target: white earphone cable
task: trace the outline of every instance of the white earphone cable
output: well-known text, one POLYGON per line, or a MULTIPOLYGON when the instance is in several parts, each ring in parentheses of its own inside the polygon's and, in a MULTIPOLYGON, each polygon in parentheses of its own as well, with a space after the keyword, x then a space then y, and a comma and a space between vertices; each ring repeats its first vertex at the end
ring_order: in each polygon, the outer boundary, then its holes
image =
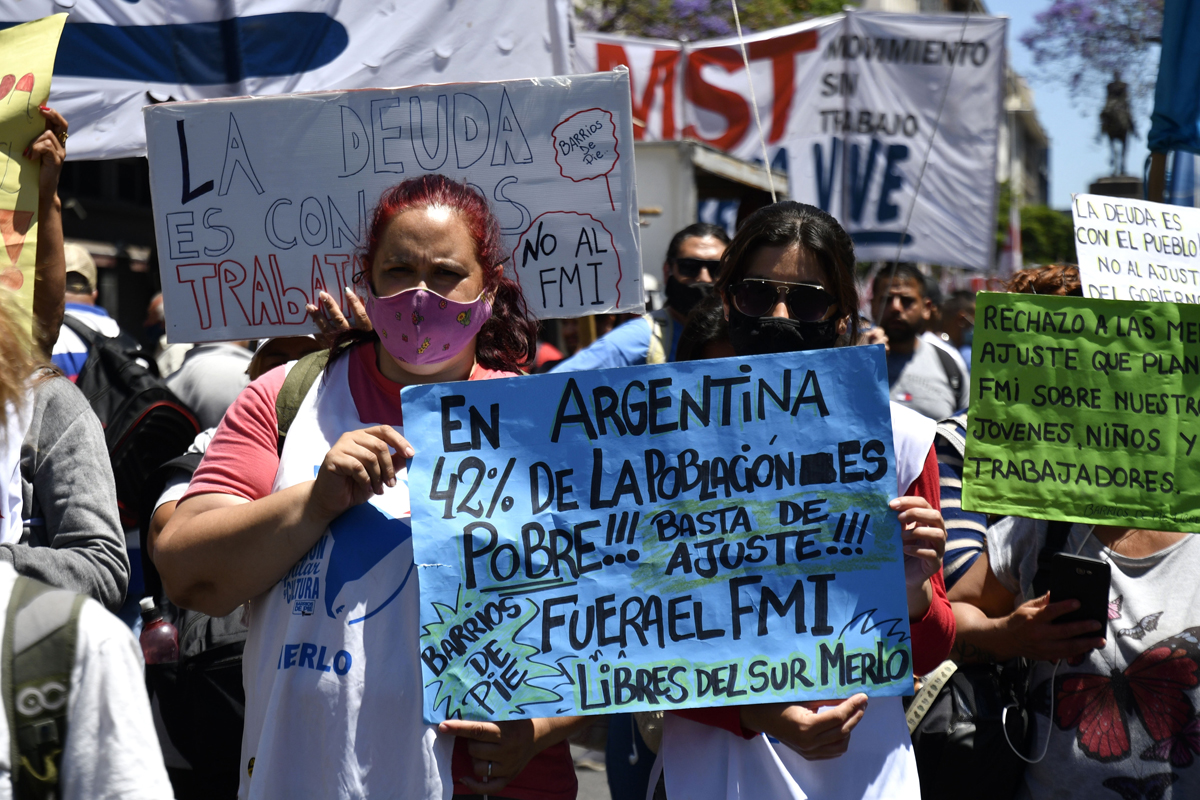
MULTIPOLYGON (((1062 660, 1056 662, 1049 681, 1050 704, 1047 736, 1041 754, 1035 759, 1028 758, 1018 751, 1011 741, 1007 727, 1007 712, 1015 706, 1006 706, 1002 712, 1002 727, 1004 731, 1005 740, 1014 754, 1029 764, 1037 764, 1044 759, 1048 751, 1049 742, 1053 731, 1054 719, 1054 699, 1055 689, 1054 682, 1058 668, 1062 660)), ((1036 735, 1036 720, 1031 711, 1031 721, 1034 725, 1036 735)))

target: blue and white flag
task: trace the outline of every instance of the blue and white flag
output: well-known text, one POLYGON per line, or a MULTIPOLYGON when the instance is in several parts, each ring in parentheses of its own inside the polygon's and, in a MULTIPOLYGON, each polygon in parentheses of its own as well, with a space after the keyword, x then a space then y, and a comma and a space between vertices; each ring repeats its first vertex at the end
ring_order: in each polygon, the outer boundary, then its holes
POLYGON ((72 127, 68 159, 112 158, 145 154, 145 134, 140 111, 146 105, 169 99, 186 100, 474 80, 494 80, 546 76, 568 72, 567 0, 513 0, 503 3, 343 3, 332 0, 93 0, 0 0, 0 29, 67 10, 70 14, 58 53, 50 104, 65 115, 72 127))

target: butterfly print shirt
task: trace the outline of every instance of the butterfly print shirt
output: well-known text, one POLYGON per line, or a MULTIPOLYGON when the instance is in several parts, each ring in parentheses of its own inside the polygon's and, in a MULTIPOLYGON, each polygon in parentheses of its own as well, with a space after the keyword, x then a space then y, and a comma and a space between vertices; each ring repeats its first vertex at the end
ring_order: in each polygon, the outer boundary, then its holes
MULTIPOLYGON (((1038 728, 1030 756, 1036 758, 1050 737, 1045 759, 1027 769, 1021 798, 1086 797, 1141 800, 1200 797, 1200 598, 1200 537, 1190 536, 1146 558, 1131 558, 1112 552, 1090 534, 1090 525, 1074 524, 1064 550, 1111 563, 1111 580, 1106 647, 1059 665, 1038 661, 1032 674, 1030 702, 1038 728)), ((1031 599, 1037 556, 1045 540, 1048 522, 1008 517, 988 530, 987 543, 992 570, 1003 585, 1025 600, 1031 599)))

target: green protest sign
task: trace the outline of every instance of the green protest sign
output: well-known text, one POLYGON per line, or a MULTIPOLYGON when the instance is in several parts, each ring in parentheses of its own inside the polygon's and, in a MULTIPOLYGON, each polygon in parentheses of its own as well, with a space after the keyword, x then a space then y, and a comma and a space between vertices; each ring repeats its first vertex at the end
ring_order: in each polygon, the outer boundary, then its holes
POLYGON ((980 293, 978 299, 971 372, 972 398, 964 463, 963 508, 992 513, 1180 531, 1197 531, 1200 520, 1200 450, 1195 449, 1200 432, 1200 306, 1012 294, 980 293))

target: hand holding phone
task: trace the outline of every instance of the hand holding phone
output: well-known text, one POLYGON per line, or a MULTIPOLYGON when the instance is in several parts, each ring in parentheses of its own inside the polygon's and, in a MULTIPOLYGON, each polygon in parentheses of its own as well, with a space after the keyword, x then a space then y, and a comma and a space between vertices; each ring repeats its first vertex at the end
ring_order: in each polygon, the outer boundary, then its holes
POLYGON ((1061 615, 1055 621, 1055 625, 1094 619, 1101 625, 1099 631, 1083 634, 1076 638, 1100 636, 1108 623, 1108 601, 1111 577, 1111 569, 1109 563, 1097 559, 1059 552, 1053 556, 1050 595, 1050 604, 1075 598, 1081 605, 1077 610, 1061 615))

